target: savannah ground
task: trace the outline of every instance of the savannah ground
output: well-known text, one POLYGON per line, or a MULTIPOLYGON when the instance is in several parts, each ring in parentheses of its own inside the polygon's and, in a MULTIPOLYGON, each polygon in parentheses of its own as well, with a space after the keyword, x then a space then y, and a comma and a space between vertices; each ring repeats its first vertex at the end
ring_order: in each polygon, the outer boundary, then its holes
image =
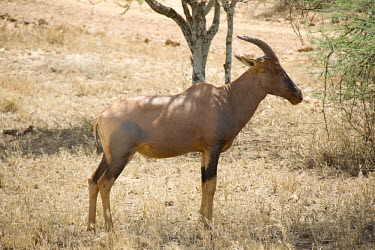
MULTIPOLYGON (((200 158, 197 153, 169 159, 149 159, 136 155, 113 186, 111 199, 115 233, 105 233, 100 198, 98 203, 97 232, 86 232, 88 205, 87 179, 96 168, 101 158, 96 153, 91 128, 94 117, 107 105, 118 99, 143 95, 163 95, 179 93, 191 85, 190 55, 178 26, 172 21, 151 11, 146 5, 135 5, 124 15, 119 15, 123 10, 109 1, 93 6, 72 0, 52 1, 2 0, 0 6, 0 53, 0 188, 0 249, 54 249, 58 248, 91 249, 364 249, 375 249, 375 176, 338 170, 334 166, 319 164, 329 143, 349 143, 353 149, 353 141, 338 128, 330 142, 326 138, 321 104, 318 99, 322 86, 321 80, 308 73, 305 67, 310 59, 297 52, 301 45, 288 23, 253 18, 264 7, 239 3, 235 23, 234 35, 247 35, 263 39, 273 47, 284 68, 304 93, 305 101, 296 107, 279 98, 269 96, 263 101, 252 119, 239 135, 232 148, 223 154, 219 162, 218 185, 214 201, 214 228, 207 232, 198 221, 198 211, 200 203, 200 158), (176 47, 164 44, 167 39, 182 43, 176 47)), ((222 12, 222 28, 214 39, 207 67, 207 81, 216 85, 223 84, 225 25, 222 12)), ((262 56, 261 51, 253 45, 235 39, 233 46, 235 54, 251 54, 255 57, 262 56)), ((247 69, 238 62, 234 62, 233 70, 234 79, 247 69)), ((178 0, 171 5, 178 6, 178 0)))

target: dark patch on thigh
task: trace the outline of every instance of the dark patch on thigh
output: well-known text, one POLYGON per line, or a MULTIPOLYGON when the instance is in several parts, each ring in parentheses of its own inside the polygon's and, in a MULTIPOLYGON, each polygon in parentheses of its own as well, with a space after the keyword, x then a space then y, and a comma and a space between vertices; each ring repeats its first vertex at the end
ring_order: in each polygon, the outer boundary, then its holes
POLYGON ((103 157, 99 165, 94 174, 93 179, 93 181, 96 185, 97 183, 97 182, 103 174, 108 167, 108 164, 105 156, 103 153, 103 157))
POLYGON ((116 180, 123 170, 128 162, 130 157, 133 154, 129 153, 126 156, 122 157, 119 159, 112 159, 111 165, 109 167, 105 175, 105 177, 109 180, 113 178, 116 180))

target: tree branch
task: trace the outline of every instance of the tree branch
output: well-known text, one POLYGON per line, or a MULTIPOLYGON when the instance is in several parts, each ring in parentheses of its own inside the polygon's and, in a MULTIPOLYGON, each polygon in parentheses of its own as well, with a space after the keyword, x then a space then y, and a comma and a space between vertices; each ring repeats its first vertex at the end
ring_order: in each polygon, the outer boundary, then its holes
POLYGON ((208 14, 213 6, 213 5, 216 0, 209 0, 209 1, 205 8, 204 13, 205 16, 208 14))
POLYGON ((223 8, 225 11, 226 13, 227 11, 229 6, 228 1, 229 0, 221 0, 221 5, 222 3, 223 8))
POLYGON ((189 10, 188 5, 187 6, 188 2, 185 0, 181 0, 181 2, 183 9, 187 22, 191 28, 192 22, 192 17, 189 10))
POLYGON ((238 1, 239 0, 232 0, 230 6, 233 11, 234 14, 234 9, 238 1))
POLYGON ((206 40, 207 40, 211 41, 216 34, 219 28, 220 20, 220 4, 218 0, 214 0, 214 7, 215 5, 214 12, 214 18, 212 24, 207 33, 207 35, 206 40))
POLYGON ((169 7, 165 6, 158 2, 154 0, 145 0, 148 5, 156 12, 174 20, 179 26, 180 27, 189 46, 189 47, 192 45, 191 40, 191 30, 188 24, 182 16, 178 14, 175 10, 169 7))

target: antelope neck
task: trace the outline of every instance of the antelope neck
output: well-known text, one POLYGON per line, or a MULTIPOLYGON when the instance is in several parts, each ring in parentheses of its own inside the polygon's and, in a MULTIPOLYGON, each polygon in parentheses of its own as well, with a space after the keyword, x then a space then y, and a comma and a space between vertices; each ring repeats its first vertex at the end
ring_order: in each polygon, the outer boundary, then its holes
POLYGON ((237 124, 242 128, 250 119, 253 115, 257 108, 260 102, 265 98, 267 94, 260 84, 262 80, 257 70, 255 69, 249 69, 237 79, 227 85, 222 87, 224 91, 227 100, 226 101, 229 105, 232 113, 231 115, 237 124))

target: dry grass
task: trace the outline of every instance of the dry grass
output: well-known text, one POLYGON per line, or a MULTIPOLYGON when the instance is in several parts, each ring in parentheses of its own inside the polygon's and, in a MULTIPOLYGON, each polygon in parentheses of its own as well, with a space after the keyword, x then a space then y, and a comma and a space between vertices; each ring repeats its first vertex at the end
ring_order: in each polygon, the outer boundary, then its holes
POLYGON ((1 112, 6 113, 14 113, 18 111, 21 105, 17 99, 17 97, 13 96, 8 96, 2 95, 1 97, 2 99, 0 103, 0 108, 1 112))
MULTIPOLYGON (((365 177, 360 174, 356 160, 346 161, 348 169, 340 167, 339 158, 365 154, 355 138, 338 130, 330 140, 326 139, 320 102, 312 98, 321 85, 308 78, 303 67, 304 60, 294 53, 282 58, 287 71, 302 88, 307 100, 299 106, 293 106, 280 98, 268 97, 260 106, 255 116, 239 135, 234 145, 220 160, 218 186, 214 204, 214 229, 206 232, 198 221, 198 210, 200 202, 200 158, 195 154, 162 160, 149 159, 136 155, 116 182, 112 192, 112 205, 116 232, 109 234, 104 232, 100 200, 98 206, 98 231, 94 233, 85 231, 88 205, 87 178, 94 170, 100 159, 94 152, 95 148, 91 131, 92 120, 101 109, 116 99, 142 95, 178 93, 190 85, 189 53, 185 47, 168 47, 157 41, 147 43, 114 33, 102 33, 75 26, 68 20, 75 20, 67 13, 67 24, 52 24, 42 27, 10 23, 0 19, 0 68, 5 70, 0 72, 0 128, 24 130, 32 124, 36 130, 21 136, 0 134, 0 248, 5 249, 141 249, 371 249, 375 247, 375 209, 374 204, 375 182, 374 176, 365 177)), ((222 83, 222 70, 223 54, 218 46, 209 59, 208 78, 210 82, 222 83)), ((233 73, 237 76, 246 69, 235 63, 233 73)), ((275 44, 281 53, 284 45, 275 44)))
MULTIPOLYGON (((330 175, 336 172, 340 173, 345 172, 352 176, 357 176, 364 173, 366 176, 371 172, 375 172, 375 148, 372 148, 370 143, 364 142, 359 134, 346 126, 341 122, 332 124, 330 135, 329 139, 326 134, 318 136, 311 141, 310 152, 311 156, 306 158, 307 167, 315 169, 321 169, 324 173, 325 176, 330 175)), ((342 119, 338 119, 338 121, 342 121, 342 119)))

